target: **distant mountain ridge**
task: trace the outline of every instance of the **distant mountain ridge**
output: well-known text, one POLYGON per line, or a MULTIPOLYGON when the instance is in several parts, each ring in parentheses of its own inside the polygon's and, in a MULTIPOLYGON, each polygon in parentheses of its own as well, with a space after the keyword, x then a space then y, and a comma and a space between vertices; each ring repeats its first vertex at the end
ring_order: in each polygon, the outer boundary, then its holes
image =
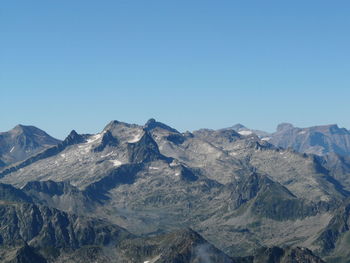
POLYGON ((9 165, 17 162, 22 161, 35 154, 47 148, 59 144, 60 140, 54 138, 49 135, 45 132, 33 126, 18 125, 11 130, 7 132, 0 132, 0 167, 5 165, 9 165))
POLYGON ((321 156, 333 152, 343 156, 350 155, 350 132, 344 128, 339 128, 336 124, 331 125, 315 126, 307 128, 297 128, 290 124, 280 124, 278 127, 276 132, 271 135, 270 143, 283 148, 292 148, 299 152, 316 154, 321 156))
MULTIPOLYGON (((273 135, 249 129, 241 125, 217 130, 205 129, 183 133, 151 118, 144 125, 130 124, 118 121, 110 121, 98 134, 79 134, 73 130, 65 140, 42 150, 21 161, 8 165, 0 171, 0 208, 3 220, 0 240, 6 240, 0 247, 0 260, 4 252, 5 257, 34 255, 54 263, 70 262, 110 262, 110 258, 118 258, 118 262, 187 263, 210 262, 257 263, 324 262, 317 255, 327 259, 342 256, 342 260, 350 259, 350 255, 339 255, 338 242, 346 246, 347 234, 341 234, 346 224, 342 218, 347 215, 347 201, 350 196, 347 186, 345 159, 332 160, 333 170, 328 167, 332 159, 271 144, 273 135), (9 255, 5 250, 11 239, 25 241, 12 245, 19 249, 9 255), (112 233, 123 233, 120 239, 112 233), (33 226, 37 220, 40 224, 38 229, 33 226), (50 236, 45 235, 45 229, 50 229, 50 236), (18 224, 15 218, 24 223, 18 224)), ((295 129, 291 124, 279 125, 278 133, 295 129)), ((333 133, 340 136, 334 128, 319 128, 318 132, 333 133)), ((341 136, 347 136, 343 130, 341 136)))

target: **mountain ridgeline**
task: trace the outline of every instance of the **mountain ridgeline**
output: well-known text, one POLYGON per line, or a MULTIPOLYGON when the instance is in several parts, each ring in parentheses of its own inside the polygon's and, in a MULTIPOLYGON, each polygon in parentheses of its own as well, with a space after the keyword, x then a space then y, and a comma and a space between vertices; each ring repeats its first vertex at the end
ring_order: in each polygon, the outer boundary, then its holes
POLYGON ((218 130, 204 129, 184 133, 151 118, 145 125, 130 124, 113 120, 98 134, 80 134, 73 130, 62 142, 35 127, 19 125, 9 132, 0 133, 0 262, 45 262, 49 263, 94 262, 192 263, 207 262, 231 263, 350 262, 350 254, 347 250, 349 245, 350 155, 350 132, 335 125, 297 128, 290 124, 280 124, 275 133, 252 130, 240 124, 218 130))

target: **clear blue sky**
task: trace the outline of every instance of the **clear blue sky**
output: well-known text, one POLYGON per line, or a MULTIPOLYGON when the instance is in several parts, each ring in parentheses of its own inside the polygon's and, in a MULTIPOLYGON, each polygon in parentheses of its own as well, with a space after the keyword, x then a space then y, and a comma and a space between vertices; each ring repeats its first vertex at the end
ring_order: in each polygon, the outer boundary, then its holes
POLYGON ((107 0, 103 1, 73 0, 50 1, 44 0, 3 0, 0 6, 0 131, 9 130, 18 123, 35 125, 60 138, 64 138, 72 128, 81 133, 92 133, 100 131, 112 119, 141 124, 153 117, 182 131, 205 127, 220 128, 242 123, 249 127, 273 131, 279 122, 291 122, 301 127, 319 124, 335 123, 350 129, 350 1, 296 0, 291 1, 201 0, 107 0))

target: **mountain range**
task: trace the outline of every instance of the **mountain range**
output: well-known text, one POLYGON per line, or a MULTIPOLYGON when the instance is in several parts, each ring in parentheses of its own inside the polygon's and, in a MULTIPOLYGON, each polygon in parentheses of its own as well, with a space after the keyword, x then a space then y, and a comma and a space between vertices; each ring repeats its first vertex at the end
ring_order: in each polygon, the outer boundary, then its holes
POLYGON ((97 134, 79 134, 74 130, 62 141, 55 139, 39 129, 31 126, 18 125, 11 131, 0 133, 0 261, 5 262, 136 262, 150 263, 173 262, 281 262, 349 262, 350 258, 347 248, 349 244, 350 150, 350 132, 335 125, 297 128, 290 124, 280 124, 275 133, 252 130, 240 124, 218 130, 204 129, 183 133, 151 118, 145 125, 130 124, 113 120, 97 134))

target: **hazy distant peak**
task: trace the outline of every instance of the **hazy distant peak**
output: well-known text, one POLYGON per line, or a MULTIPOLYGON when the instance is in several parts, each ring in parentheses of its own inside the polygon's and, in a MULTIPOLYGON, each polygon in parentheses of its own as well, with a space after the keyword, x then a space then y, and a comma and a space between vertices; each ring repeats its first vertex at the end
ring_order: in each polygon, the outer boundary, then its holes
POLYGON ((337 124, 321 125, 303 128, 295 127, 288 123, 282 123, 277 128, 277 132, 272 135, 269 142, 279 147, 285 148, 292 147, 295 151, 303 153, 310 153, 318 155, 325 155, 334 152, 343 156, 349 155, 350 151, 350 132, 344 128, 339 128, 337 124))
POLYGON ((16 135, 23 134, 29 135, 38 134, 47 134, 44 131, 34 126, 30 126, 19 124, 14 127, 14 128, 7 132, 1 134, 8 133, 14 136, 16 135))
POLYGON ((250 136, 254 134, 261 138, 267 138, 269 135, 269 133, 264 131, 252 129, 250 129, 243 125, 239 123, 232 126, 229 128, 225 128, 228 129, 232 129, 238 133, 239 134, 243 136, 250 136))
POLYGON ((234 125, 231 127, 231 128, 237 131, 243 129, 249 129, 247 127, 239 123, 234 125))
POLYGON ((113 120, 111 121, 107 124, 103 130, 105 131, 110 130, 108 131, 112 131, 117 128, 125 127, 129 128, 142 127, 142 126, 136 124, 132 124, 124 122, 122 122, 117 120, 113 120))
POLYGON ((48 147, 56 145, 60 143, 61 141, 54 138, 49 135, 44 131, 34 126, 29 126, 18 124, 12 129, 6 132, 0 132, 0 160, 1 158, 0 166, 8 165, 28 158, 28 157, 37 153, 48 147))
POLYGON ((289 123, 282 123, 278 125, 277 128, 277 132, 279 131, 288 130, 294 128, 293 124, 289 123))

